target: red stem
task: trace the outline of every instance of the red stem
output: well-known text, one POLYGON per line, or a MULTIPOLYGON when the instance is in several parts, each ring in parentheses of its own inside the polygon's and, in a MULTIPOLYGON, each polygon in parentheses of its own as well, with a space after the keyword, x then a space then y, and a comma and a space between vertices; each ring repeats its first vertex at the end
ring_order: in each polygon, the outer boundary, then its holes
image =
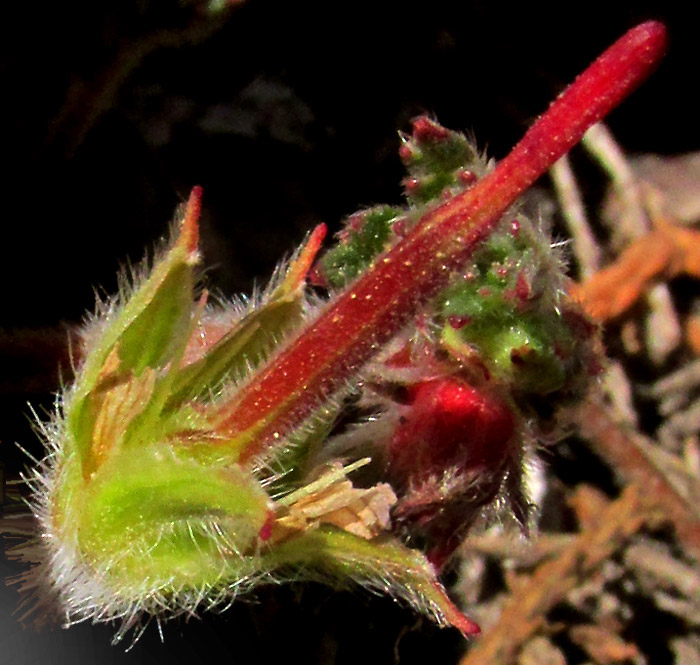
POLYGON ((403 327, 421 303, 441 289, 474 250, 477 242, 488 234, 515 200, 562 156, 574 146, 590 126, 605 116, 648 76, 665 51, 666 31, 663 25, 652 20, 629 31, 590 65, 535 123, 507 157, 475 186, 425 214, 405 239, 377 259, 373 267, 327 306, 320 316, 307 327, 215 415, 215 427, 222 436, 248 438, 243 458, 250 459, 308 417, 325 397, 339 390, 374 353, 403 327))

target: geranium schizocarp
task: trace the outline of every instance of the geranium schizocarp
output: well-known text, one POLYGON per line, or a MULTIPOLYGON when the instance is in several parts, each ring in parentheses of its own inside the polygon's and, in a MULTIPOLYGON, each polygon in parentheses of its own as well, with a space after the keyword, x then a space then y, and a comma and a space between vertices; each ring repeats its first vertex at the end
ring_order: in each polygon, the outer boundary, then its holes
POLYGON ((450 602, 436 575, 482 507, 505 494, 516 520, 527 524, 527 501, 520 482, 525 441, 538 433, 533 421, 543 405, 573 398, 595 369, 594 328, 566 298, 561 265, 545 233, 511 207, 518 197, 643 79, 663 54, 665 29, 651 21, 631 30, 594 62, 541 116, 507 158, 493 167, 463 137, 426 118, 418 118, 399 152, 410 173, 405 181, 408 206, 371 208, 350 219, 336 246, 317 259, 326 228, 321 225, 255 300, 213 305, 197 294, 199 187, 192 192, 172 239, 156 261, 113 300, 101 304, 84 331, 82 361, 52 421, 42 426, 50 451, 31 480, 46 559, 28 585, 47 581, 57 595, 68 622, 124 620, 118 638, 148 613, 164 618, 225 603, 259 583, 302 577, 355 582, 401 599, 438 621, 472 635, 479 629, 450 602), (374 416, 338 434, 334 423, 351 392, 374 416), (306 292, 308 275, 330 289, 327 303, 306 292))

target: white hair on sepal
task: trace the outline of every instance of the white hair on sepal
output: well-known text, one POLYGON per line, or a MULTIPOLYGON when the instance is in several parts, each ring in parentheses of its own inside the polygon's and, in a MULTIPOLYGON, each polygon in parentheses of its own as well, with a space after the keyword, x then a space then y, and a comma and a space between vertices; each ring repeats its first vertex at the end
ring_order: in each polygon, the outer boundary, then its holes
MULTIPOLYGON (((124 580, 106 584, 106 576, 119 566, 119 555, 103 562, 102 573, 96 571, 82 560, 74 530, 69 529, 56 534, 53 523, 51 501, 58 485, 64 485, 63 476, 68 473, 67 456, 76 454, 65 444, 69 434, 65 417, 78 388, 77 383, 62 390, 57 397, 54 413, 48 422, 36 421, 48 453, 42 462, 35 461, 38 468, 27 480, 33 492, 33 512, 43 535, 44 562, 35 580, 46 580, 64 609, 66 625, 87 621, 98 623, 122 621, 114 640, 119 641, 133 628, 137 630, 144 612, 160 616, 194 615, 196 609, 204 602, 212 609, 219 602, 231 603, 240 590, 261 576, 256 573, 257 557, 249 556, 242 575, 230 570, 231 555, 241 563, 243 558, 235 543, 225 536, 223 525, 213 518, 208 521, 195 520, 182 524, 171 523, 162 525, 160 538, 167 538, 170 531, 186 530, 195 544, 197 533, 212 542, 221 559, 220 581, 213 585, 204 584, 193 590, 176 585, 173 579, 144 579, 125 587, 124 580), (222 582, 226 578, 235 580, 234 584, 222 582)), ((104 343, 101 336, 105 328, 118 316, 121 309, 146 278, 150 261, 146 260, 138 271, 130 266, 123 270, 119 279, 121 291, 113 298, 98 298, 94 313, 88 316, 83 328, 83 344, 88 354, 104 343)), ((216 308, 208 307, 205 315, 229 330, 246 316, 267 303, 288 270, 288 264, 281 264, 267 288, 250 299, 234 299, 216 308)), ((238 376, 229 376, 222 380, 222 386, 209 386, 210 397, 219 398, 224 385, 240 384, 255 367, 248 360, 238 376)), ((129 556, 149 557, 149 547, 137 538, 132 544, 129 556)), ((264 356, 271 354, 285 336, 270 335, 264 356)), ((308 313, 319 309, 316 301, 309 303, 302 297, 302 306, 308 313)))
MULTIPOLYGON (((290 266, 302 251, 303 245, 292 254, 289 259, 281 262, 276 266, 273 276, 262 290, 255 286, 251 296, 243 295, 226 298, 215 296, 217 300, 216 304, 207 307, 197 329, 203 343, 201 351, 202 355, 244 319, 265 306, 271 301, 275 291, 284 281, 290 266)), ((222 402, 232 398, 234 393, 242 389, 255 372, 270 362, 273 357, 285 347, 307 323, 315 318, 325 303, 320 297, 305 291, 301 294, 300 304, 302 312, 301 320, 290 324, 280 332, 259 331, 266 337, 259 351, 260 358, 256 364, 246 358, 245 370, 234 376, 228 375, 222 379, 216 393, 216 399, 222 402)), ((198 358, 193 356, 192 362, 198 358)))
MULTIPOLYGON (((183 613, 192 613, 196 607, 191 594, 172 586, 172 580, 161 580, 154 590, 152 580, 144 579, 138 587, 118 590, 104 585, 104 575, 86 566, 79 553, 77 543, 55 533, 51 512, 51 504, 54 488, 61 483, 61 475, 66 472, 66 465, 62 463, 67 453, 65 446, 61 443, 65 436, 65 423, 62 415, 71 394, 57 395, 55 413, 51 421, 36 424, 49 451, 46 456, 25 480, 32 490, 31 508, 42 535, 40 541, 36 539, 25 548, 24 559, 32 561, 40 560, 21 580, 24 594, 23 606, 29 607, 25 617, 36 611, 45 613, 51 599, 58 601, 52 604, 63 608, 65 627, 88 620, 94 623, 109 623, 121 621, 122 625, 115 636, 117 642, 136 624, 136 619, 145 612, 166 613, 173 616, 183 613)), ((212 524, 193 524, 215 538, 224 566, 224 547, 232 545, 224 539, 222 530, 212 524)), ((120 563, 117 558, 105 563, 103 570, 105 574, 120 563)), ((137 540, 132 545, 138 549, 144 545, 137 540)), ((209 590, 199 589, 199 599, 209 590)), ((144 548, 142 555, 147 558, 149 552, 144 548)))
MULTIPOLYGON (((55 395, 53 411, 48 419, 41 419, 34 408, 28 405, 33 418, 32 428, 45 446, 45 456, 39 461, 19 444, 15 444, 33 463, 33 467, 20 473, 21 482, 29 489, 29 497, 22 497, 27 506, 27 512, 20 513, 17 517, 23 524, 23 528, 12 523, 10 531, 23 539, 12 550, 11 556, 28 565, 27 569, 7 582, 18 588, 21 597, 18 609, 25 610, 19 620, 26 623, 33 615, 32 623, 38 626, 45 624, 60 606, 58 590, 69 566, 67 552, 62 548, 56 549, 52 544, 56 539, 52 530, 46 530, 43 526, 50 523, 50 506, 51 496, 57 483, 61 462, 67 453, 61 442, 65 434, 65 426, 62 415, 65 409, 66 392, 60 391, 55 395)), ((9 527, 8 517, 3 517, 9 527)))
MULTIPOLYGON (((127 258, 121 264, 116 274, 117 288, 116 293, 108 293, 100 286, 93 286, 94 300, 93 309, 85 314, 79 329, 80 358, 84 359, 94 351, 101 338, 103 330, 111 324, 124 306, 148 279, 154 266, 161 262, 175 244, 179 235, 181 221, 184 215, 184 203, 176 210, 175 220, 171 225, 169 233, 155 241, 153 249, 145 251, 144 255, 135 265, 127 258)), ((199 255, 198 252, 188 263, 196 267, 195 287, 201 281, 204 270, 197 265, 196 259, 199 255)), ((80 369, 80 362, 75 372, 80 369)))

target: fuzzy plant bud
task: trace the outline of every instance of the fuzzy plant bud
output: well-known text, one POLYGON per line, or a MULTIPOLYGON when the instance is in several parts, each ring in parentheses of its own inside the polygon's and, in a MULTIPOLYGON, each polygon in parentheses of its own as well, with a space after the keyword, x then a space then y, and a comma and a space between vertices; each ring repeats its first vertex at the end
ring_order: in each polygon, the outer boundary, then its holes
POLYGON ((404 529, 414 540, 418 535, 426 548, 429 560, 439 569, 446 563, 462 536, 477 517, 481 509, 493 501, 500 492, 506 467, 521 444, 517 437, 516 417, 510 405, 483 387, 478 389, 455 377, 421 381, 408 389, 408 404, 399 408, 398 420, 387 443, 388 475, 400 496, 393 513, 397 528, 404 529))
POLYGON ((524 398, 548 395, 553 408, 558 395, 566 398, 577 393, 586 383, 580 379, 596 371, 595 326, 587 323, 582 311, 567 297, 568 281, 563 270, 564 263, 556 246, 542 227, 537 227, 522 214, 504 220, 474 254, 472 263, 437 297, 435 322, 441 326, 441 343, 455 359, 481 367, 495 380, 509 385, 513 392, 524 398))

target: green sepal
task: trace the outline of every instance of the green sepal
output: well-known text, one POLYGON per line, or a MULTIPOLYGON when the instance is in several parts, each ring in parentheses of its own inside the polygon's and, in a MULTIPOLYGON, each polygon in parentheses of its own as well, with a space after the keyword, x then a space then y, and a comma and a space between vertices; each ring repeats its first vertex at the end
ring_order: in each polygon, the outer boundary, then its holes
POLYGON ((292 567, 295 575, 313 577, 318 574, 340 586, 346 586, 350 582, 359 584, 373 591, 389 595, 404 602, 442 625, 455 626, 466 634, 478 633, 478 627, 466 618, 449 599, 444 589, 437 580, 432 566, 420 552, 410 549, 391 537, 367 540, 333 527, 320 527, 305 532, 277 545, 262 556, 262 564, 272 570, 292 567))
POLYGON ((255 308, 238 323, 198 360, 181 369, 177 374, 173 383, 170 396, 165 406, 166 410, 176 409, 184 402, 195 399, 205 399, 216 396, 217 388, 227 379, 239 380, 243 378, 266 358, 277 343, 304 320, 304 304, 300 293, 296 295, 284 294, 279 297, 272 297, 255 308))
POLYGON ((136 376, 140 375, 146 367, 157 368, 165 366, 182 346, 182 340, 188 336, 194 293, 194 284, 192 267, 183 262, 172 266, 151 299, 121 335, 116 346, 120 362, 119 372, 123 374, 129 372, 136 376))
MULTIPOLYGON (((141 381, 147 369, 155 371, 163 369, 182 349, 190 332, 193 301, 195 255, 179 244, 175 244, 154 268, 150 276, 135 290, 112 320, 108 319, 98 338, 87 350, 85 364, 80 370, 66 416, 70 435, 68 441, 73 442, 86 468, 86 476, 93 472, 97 463, 92 451, 96 421, 106 399, 117 389, 136 379, 141 381)), ((134 405, 136 411, 119 415, 130 420, 147 406, 149 397, 144 396, 144 401, 134 405)))
POLYGON ((170 393, 164 408, 165 413, 179 408, 188 401, 197 400, 205 402, 209 399, 218 397, 218 391, 224 383, 233 383, 244 378, 267 358, 272 350, 292 331, 302 324, 307 314, 307 306, 304 289, 306 276, 315 255, 326 232, 325 225, 318 225, 287 265, 281 278, 273 280, 273 284, 239 320, 231 323, 231 329, 203 353, 202 357, 177 370, 169 387, 170 393))
POLYGON ((104 463, 86 488, 77 534, 81 554, 91 565, 108 572, 108 581, 117 591, 131 580, 148 579, 157 585, 168 579, 177 579, 179 585, 212 585, 226 568, 228 558, 239 558, 252 551, 260 531, 268 518, 271 505, 268 496, 253 475, 237 466, 206 466, 175 456, 163 443, 113 457, 104 463))

